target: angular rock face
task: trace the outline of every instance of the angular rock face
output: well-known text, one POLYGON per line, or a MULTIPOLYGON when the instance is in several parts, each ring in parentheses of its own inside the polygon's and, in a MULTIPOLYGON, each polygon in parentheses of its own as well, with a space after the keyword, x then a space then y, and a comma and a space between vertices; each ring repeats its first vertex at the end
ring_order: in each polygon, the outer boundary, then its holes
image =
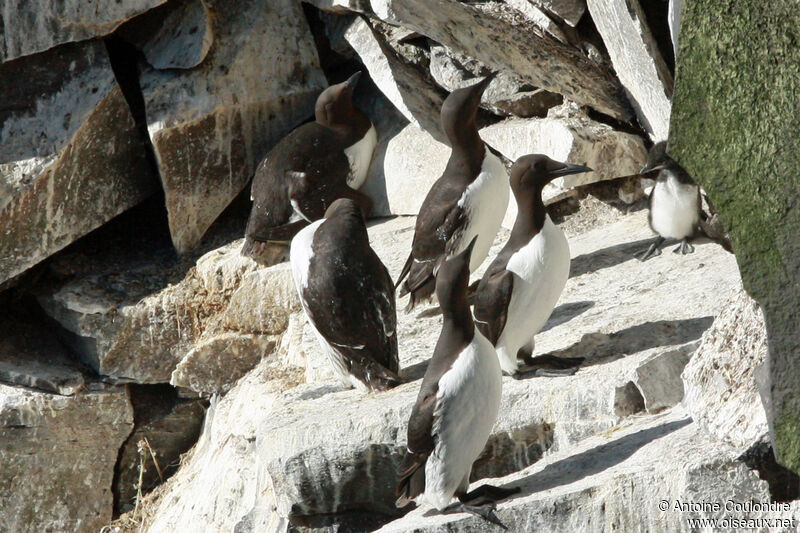
POLYGON ((66 45, 44 53, 0 65, 0 235, 0 283, 17 275, 142 200, 155 190, 156 184, 147 162, 145 150, 123 95, 115 80, 104 46, 98 42, 66 45))
POLYGON ((199 437, 205 412, 202 400, 179 400, 176 396, 175 391, 166 386, 130 386, 131 402, 133 406, 135 427, 119 452, 119 457, 116 468, 115 487, 116 513, 122 513, 133 509, 140 481, 139 476, 143 454, 139 449, 139 441, 146 441, 142 449, 144 456, 144 469, 141 480, 142 493, 148 492, 163 479, 168 478, 178 469, 181 454, 189 450, 199 437), (158 463, 157 467, 153 461, 153 454, 158 463))
POLYGON ((670 152, 708 192, 730 232, 746 291, 761 305, 767 326, 769 345, 767 388, 770 401, 767 412, 773 446, 779 463, 800 473, 800 368, 797 364, 800 342, 797 332, 797 311, 800 307, 800 286, 797 282, 800 211, 797 201, 798 182, 796 169, 800 167, 800 153, 789 139, 800 138, 796 92, 800 49, 792 43, 800 41, 797 6, 791 2, 772 2, 767 10, 762 3, 745 0, 733 4, 719 0, 686 1, 682 14, 679 57, 670 138, 670 152), (770 65, 770 90, 765 91, 763 70, 752 66, 770 65), (763 177, 765 168, 771 169, 768 180, 763 177), (722 40, 729 44, 720 48, 722 40))
POLYGON ((320 69, 315 47, 299 4, 294 0, 281 0, 267 3, 249 0, 242 2, 205 1, 212 23, 213 45, 200 66, 190 70, 166 71, 145 68, 140 78, 145 104, 149 132, 155 152, 165 193, 171 234, 175 246, 181 253, 195 246, 211 224, 251 178, 256 166, 272 145, 312 113, 316 96, 327 85, 320 69))
MULTIPOLYGON (((483 94, 482 101, 493 113, 503 116, 513 115, 519 117, 546 116, 548 109, 562 103, 563 99, 560 95, 536 88, 525 82, 515 74, 501 71, 483 94)), ((430 71, 437 83, 450 92, 475 83, 477 78, 490 74, 492 70, 477 61, 462 55, 454 53, 443 46, 432 43, 430 71)))
POLYGON ((88 272, 41 292, 38 298, 45 311, 65 328, 65 341, 99 374, 137 383, 170 383, 207 393, 224 391, 262 358, 274 353, 275 335, 285 331, 290 313, 300 310, 288 263, 260 269, 255 262, 239 255, 241 239, 199 257, 194 268, 183 274, 187 265, 177 262, 164 250, 152 250, 149 259, 139 260, 111 254, 88 272))
POLYGON ((168 0, 97 0, 91 3, 80 0, 3 0, 0 4, 0 17, 4 22, 0 31, 0 62, 44 51, 60 44, 85 40, 109 34, 127 20, 164 3, 168 0))
POLYGON ((767 346, 766 326, 761 312, 756 302, 742 289, 735 294, 703 337, 700 347, 683 373, 686 392, 685 407, 698 425, 719 440, 732 446, 744 453, 768 437, 766 412, 758 390, 755 373, 766 362, 767 346))
POLYGON ((622 120, 627 120, 631 115, 620 86, 606 67, 590 60, 579 50, 563 43, 531 22, 512 25, 499 16, 453 0, 375 0, 369 3, 349 0, 314 0, 309 2, 320 8, 341 12, 343 7, 357 11, 370 13, 389 24, 398 24, 422 34, 458 53, 473 57, 494 69, 516 72, 533 85, 565 96, 570 99, 622 120))
POLYGON ((509 0, 508 3, 518 9, 525 11, 527 6, 534 6, 563 20, 572 26, 576 25, 586 10, 586 4, 585 0, 509 0))
POLYGON ((593 20, 605 43, 617 74, 635 110, 641 124, 654 141, 665 140, 669 132, 670 102, 672 91, 672 78, 649 28, 643 11, 638 0, 588 0, 588 6, 593 20))
MULTIPOLYGON (((480 134, 486 143, 496 149, 511 161, 529 153, 542 153, 556 160, 589 165, 595 172, 566 176, 555 180, 545 188, 543 197, 546 203, 562 199, 567 191, 581 185, 638 173, 646 160, 647 152, 641 137, 617 131, 606 125, 592 120, 570 103, 551 109, 547 118, 509 119, 482 129, 480 134)), ((516 204, 512 195, 507 214, 503 223, 503 227, 512 228, 517 212, 516 204)))
POLYGON ((133 412, 124 388, 94 384, 78 394, 67 397, 0 384, 0 462, 2 469, 0 476, 0 513, 3 517, 3 529, 10 531, 97 531, 111 520, 112 513, 112 481, 119 448, 133 427, 133 412))

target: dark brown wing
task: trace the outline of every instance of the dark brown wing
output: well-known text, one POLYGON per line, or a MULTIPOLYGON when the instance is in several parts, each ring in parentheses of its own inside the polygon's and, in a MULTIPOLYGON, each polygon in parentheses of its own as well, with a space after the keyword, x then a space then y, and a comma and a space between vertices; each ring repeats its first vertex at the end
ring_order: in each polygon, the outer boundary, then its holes
POLYGON ((400 508, 404 507, 425 490, 425 466, 428 456, 434 451, 435 443, 432 434, 436 397, 438 390, 438 378, 435 383, 431 383, 426 387, 424 380, 409 420, 407 451, 402 466, 398 473, 398 484, 396 490, 396 506, 400 508))
POLYGON ((475 296, 474 316, 477 329, 493 344, 496 344, 506 324, 508 308, 513 289, 513 274, 509 271, 504 269, 492 275, 488 274, 481 280, 475 296))

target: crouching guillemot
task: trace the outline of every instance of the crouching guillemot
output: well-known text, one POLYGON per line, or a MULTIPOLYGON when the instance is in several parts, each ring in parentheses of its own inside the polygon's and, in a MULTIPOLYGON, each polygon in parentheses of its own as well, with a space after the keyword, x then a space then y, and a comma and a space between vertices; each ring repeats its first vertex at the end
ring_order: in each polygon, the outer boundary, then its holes
POLYGON ((414 501, 431 505, 440 511, 451 512, 463 511, 475 514, 502 526, 494 512, 494 502, 517 492, 518 488, 506 489, 485 485, 467 493, 472 465, 485 446, 498 414, 501 396, 502 378, 497 356, 490 342, 475 329, 467 298, 470 257, 478 237, 474 237, 464 250, 441 264, 436 280, 436 292, 443 315, 442 330, 424 377, 408 423, 408 438, 407 451, 398 478, 396 506, 403 507, 414 501), (454 496, 461 503, 449 506, 454 496))
POLYGON ((290 256, 293 278, 305 313, 321 347, 344 384, 363 390, 384 390, 400 384, 394 288, 391 278, 386 268, 370 246, 362 211, 352 199, 338 199, 325 211, 325 218, 314 222, 300 231, 291 242, 290 256))
MULTIPOLYGON (((694 251, 694 247, 688 241, 701 232, 718 243, 727 251, 732 252, 731 242, 717 223, 709 223, 709 217, 702 209, 700 188, 684 168, 666 153, 666 141, 660 141, 649 150, 647 163, 639 173, 643 174, 657 172, 656 183, 649 195, 649 210, 648 221, 651 228, 657 235, 656 239, 646 251, 638 257, 642 261, 661 254, 660 247, 668 237, 682 242, 672 251, 685 255, 694 251)), ((710 210, 711 205, 707 198, 710 210)))
POLYGON ((370 213, 372 205, 370 198, 356 190, 364 183, 377 139, 375 130, 366 114, 353 106, 352 95, 361 73, 357 72, 346 81, 329 87, 319 95, 315 107, 315 120, 296 128, 271 149, 256 170, 251 189, 252 208, 246 229, 242 254, 257 258, 269 242, 287 243, 306 225, 323 217, 326 210, 336 198, 351 198, 361 206, 366 216, 370 213))
POLYGON ((419 211, 410 255, 397 281, 397 286, 408 276, 399 295, 411 294, 407 310, 413 309, 418 302, 433 296, 437 271, 445 259, 461 252, 474 237, 478 236, 469 265, 470 272, 474 271, 485 259, 506 211, 509 197, 508 175, 500 159, 488 150, 479 136, 476 117, 482 94, 494 78, 490 75, 474 85, 453 91, 444 101, 441 111, 441 123, 453 149, 443 174, 432 186, 419 211))
POLYGON ((570 271, 570 253, 568 243, 563 231, 552 222, 542 201, 542 188, 558 176, 592 171, 587 166, 557 162, 544 155, 535 154, 521 157, 512 165, 510 182, 518 207, 518 213, 508 241, 490 265, 480 281, 473 299, 476 327, 495 346, 502 370, 515 377, 522 373, 533 371, 538 375, 562 375, 574 373, 582 358, 561 358, 545 355, 533 358, 534 337, 548 320, 565 286, 570 271), (526 364, 520 367, 520 356, 526 364))

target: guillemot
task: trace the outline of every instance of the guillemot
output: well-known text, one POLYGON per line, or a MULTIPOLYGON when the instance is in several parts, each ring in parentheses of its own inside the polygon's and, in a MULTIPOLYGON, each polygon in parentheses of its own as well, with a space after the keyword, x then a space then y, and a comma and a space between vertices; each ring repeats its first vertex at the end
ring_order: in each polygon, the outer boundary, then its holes
POLYGON ((343 383, 362 390, 384 390, 400 384, 394 288, 389 272, 370 246, 362 209, 352 199, 338 199, 325 211, 325 218, 312 223, 298 232, 292 241, 290 255, 292 273, 302 306, 318 341, 343 383))
POLYGON ((411 293, 407 310, 413 309, 417 303, 433 295, 437 271, 444 260, 463 251, 473 237, 478 236, 469 266, 472 273, 487 256, 493 240, 499 229, 508 205, 509 195, 508 175, 499 158, 486 148, 478 133, 476 116, 482 95, 495 75, 490 75, 476 84, 453 91, 444 101, 441 112, 441 124, 452 146, 452 151, 443 175, 433 184, 420 209, 416 223, 411 252, 397 282, 398 287, 407 275, 399 296, 411 293))

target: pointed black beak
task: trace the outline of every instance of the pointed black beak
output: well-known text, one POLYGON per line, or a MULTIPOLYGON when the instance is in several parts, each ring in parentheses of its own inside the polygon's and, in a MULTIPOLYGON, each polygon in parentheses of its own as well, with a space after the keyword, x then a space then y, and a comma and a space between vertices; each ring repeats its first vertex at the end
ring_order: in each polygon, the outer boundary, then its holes
POLYGON ((587 166, 574 164, 566 164, 563 168, 555 170, 548 172, 548 177, 554 178, 556 177, 580 173, 589 172, 593 171, 593 169, 587 166))
POLYGON ((482 80, 472 86, 478 96, 482 96, 485 91, 490 84, 496 76, 497 74, 495 71, 487 76, 482 80))
POLYGON ((358 83, 363 72, 358 71, 349 78, 344 82, 345 88, 350 89, 354 89, 358 83))

